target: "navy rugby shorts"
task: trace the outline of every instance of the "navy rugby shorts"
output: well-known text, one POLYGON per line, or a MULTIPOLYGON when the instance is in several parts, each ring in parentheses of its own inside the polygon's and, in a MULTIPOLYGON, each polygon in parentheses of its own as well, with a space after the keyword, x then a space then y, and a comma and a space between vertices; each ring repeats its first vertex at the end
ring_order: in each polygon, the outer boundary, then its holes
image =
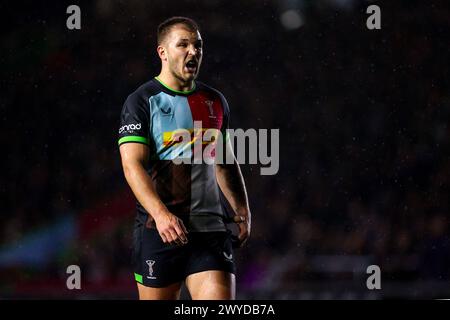
POLYGON ((231 231, 215 232, 191 232, 187 234, 188 239, 188 243, 184 245, 168 244, 163 242, 155 226, 144 225, 141 221, 136 220, 133 237, 133 244, 132 261, 135 279, 137 282, 149 287, 165 287, 175 283, 184 281, 188 275, 209 270, 219 270, 235 274, 235 266, 233 254, 232 235, 231 231))

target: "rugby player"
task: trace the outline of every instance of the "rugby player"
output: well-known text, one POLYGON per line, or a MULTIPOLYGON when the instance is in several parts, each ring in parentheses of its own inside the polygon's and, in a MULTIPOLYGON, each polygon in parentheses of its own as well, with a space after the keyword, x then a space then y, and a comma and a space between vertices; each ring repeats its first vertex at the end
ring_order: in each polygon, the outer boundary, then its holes
MULTIPOLYGON (((135 221, 133 243, 133 268, 140 299, 178 299, 183 281, 193 299, 235 299, 235 269, 232 240, 232 234, 226 225, 227 218, 221 198, 225 197, 234 212, 233 220, 239 227, 238 243, 241 247, 250 236, 251 217, 244 180, 226 132, 229 124, 230 112, 226 99, 220 92, 196 80, 201 66, 203 53, 203 42, 197 22, 185 17, 173 17, 159 24, 157 32, 157 52, 161 61, 161 70, 158 76, 143 84, 126 99, 121 113, 118 143, 125 177, 137 200, 137 215, 135 221), (192 144, 176 137, 176 132, 184 130, 192 133, 192 140, 199 138, 193 122, 202 124, 201 136, 205 129, 215 129, 222 136, 225 153, 231 154, 232 163, 174 162, 181 155, 193 158, 192 144)), ((209 156, 214 158, 218 151, 213 148, 209 156)), ((203 143, 203 150, 209 143, 203 143)))

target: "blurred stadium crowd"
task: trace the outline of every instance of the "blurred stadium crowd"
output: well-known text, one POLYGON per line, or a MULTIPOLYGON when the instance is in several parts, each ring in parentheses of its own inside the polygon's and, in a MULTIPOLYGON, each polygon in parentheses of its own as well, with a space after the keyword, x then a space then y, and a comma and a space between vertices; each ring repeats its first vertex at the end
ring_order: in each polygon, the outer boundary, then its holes
POLYGON ((133 200, 122 173, 116 140, 120 110, 127 95, 160 70, 155 48, 156 24, 173 15, 185 15, 198 20, 205 43, 205 56, 199 79, 220 90, 227 97, 231 110, 231 128, 280 128, 280 170, 276 176, 261 176, 256 165, 242 165, 253 214, 252 238, 247 247, 237 251, 239 298, 422 298, 450 296, 449 191, 450 187, 449 136, 450 103, 448 35, 450 31, 450 6, 444 1, 426 5, 417 1, 376 1, 382 10, 382 30, 369 31, 365 26, 367 1, 250 1, 246 3, 214 1, 180 1, 176 10, 163 1, 81 2, 82 30, 70 31, 65 28, 65 9, 70 3, 61 2, 51 8, 34 2, 19 18, 14 13, 14 8, 1 4, 6 31, 1 40, 1 142, 4 152, 1 178, 0 253, 0 297, 135 298, 130 262, 131 226, 134 219, 133 200), (82 269, 84 289, 77 293, 65 290, 66 266, 77 263, 82 269), (381 267, 383 291, 366 290, 366 268, 373 263, 381 267), (294 24, 280 18, 287 9, 295 9, 294 24))

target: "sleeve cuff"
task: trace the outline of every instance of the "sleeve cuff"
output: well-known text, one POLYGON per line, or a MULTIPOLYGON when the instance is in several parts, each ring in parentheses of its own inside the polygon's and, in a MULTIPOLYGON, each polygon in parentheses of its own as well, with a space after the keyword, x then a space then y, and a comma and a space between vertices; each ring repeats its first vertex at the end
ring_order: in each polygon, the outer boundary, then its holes
POLYGON ((140 143, 144 144, 149 145, 149 139, 144 137, 138 136, 127 136, 119 139, 118 143, 119 147, 121 144, 131 142, 140 143))

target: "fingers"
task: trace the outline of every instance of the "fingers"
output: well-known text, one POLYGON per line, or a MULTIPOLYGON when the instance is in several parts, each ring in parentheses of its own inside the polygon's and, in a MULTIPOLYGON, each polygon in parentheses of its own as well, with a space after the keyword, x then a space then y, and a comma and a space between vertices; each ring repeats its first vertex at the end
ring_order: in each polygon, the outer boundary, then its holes
POLYGON ((168 240, 164 234, 162 233, 160 233, 160 237, 162 238, 163 243, 167 243, 168 241, 168 240))
POLYGON ((246 242, 249 236, 248 230, 241 229, 239 234, 238 238, 241 244, 241 246, 246 242))
POLYGON ((186 236, 188 233, 188 232, 183 222, 181 221, 183 220, 180 220, 180 224, 186 236))
POLYGON ((185 245, 188 241, 187 234, 188 232, 181 219, 173 216, 167 221, 165 226, 161 228, 160 233, 161 238, 164 243, 172 244, 177 245, 185 245))
POLYGON ((181 240, 178 237, 175 231, 171 229, 167 229, 162 233, 160 233, 163 243, 171 244, 172 245, 176 244, 177 245, 181 245, 183 244, 181 240))
POLYGON ((172 239, 171 244, 182 245, 183 243, 178 236, 174 229, 169 229, 168 232, 170 233, 171 239, 172 239))
POLYGON ((174 229, 177 235, 177 237, 183 244, 187 243, 188 239, 187 238, 187 231, 182 221, 180 219, 177 224, 174 227, 174 229))
POLYGON ((239 223, 239 233, 238 238, 240 243, 240 247, 243 247, 244 245, 247 241, 250 235, 250 225, 247 223, 241 223, 244 222, 245 222, 245 216, 244 218, 243 216, 244 220, 239 223))
POLYGON ((240 224, 238 223, 242 223, 246 221, 246 217, 245 216, 235 215, 233 218, 233 220, 234 222, 240 224))

